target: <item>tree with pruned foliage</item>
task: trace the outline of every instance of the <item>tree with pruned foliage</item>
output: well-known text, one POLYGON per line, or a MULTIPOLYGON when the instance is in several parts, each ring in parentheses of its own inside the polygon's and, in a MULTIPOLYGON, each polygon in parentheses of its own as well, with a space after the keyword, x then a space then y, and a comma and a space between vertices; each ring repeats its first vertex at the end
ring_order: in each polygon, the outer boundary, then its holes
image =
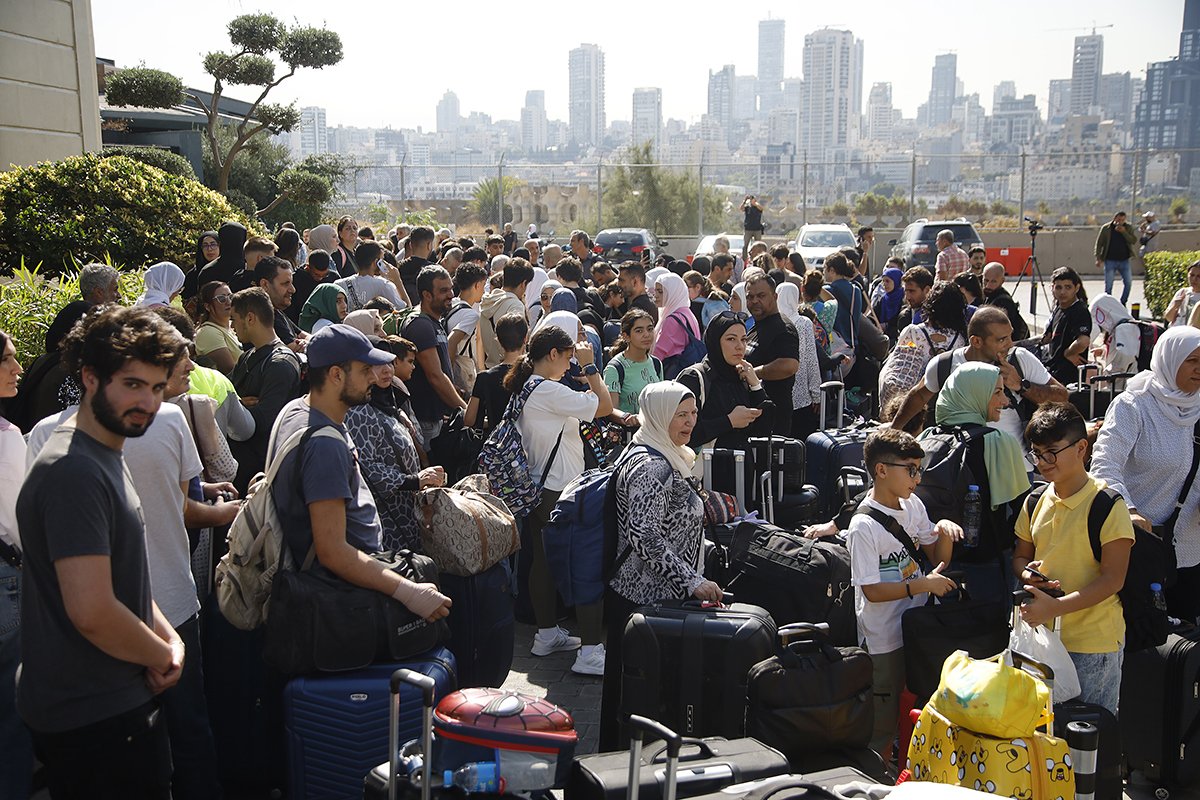
MULTIPOLYGON (((300 115, 295 103, 279 104, 265 102, 270 92, 302 68, 321 69, 341 62, 344 54, 339 34, 321 27, 289 26, 270 13, 238 15, 227 26, 231 47, 228 51, 212 51, 204 57, 203 68, 215 81, 208 103, 195 93, 187 92, 179 78, 161 70, 141 67, 122 69, 107 80, 106 99, 111 105, 168 108, 190 99, 200 106, 207 118, 205 134, 216 173, 212 188, 226 194, 229 190, 230 176, 237 156, 256 136, 290 131, 299 123, 300 115), (227 85, 258 86, 262 89, 240 120, 231 124, 222 119, 219 106, 227 85), (232 135, 221 135, 224 124, 232 129, 232 135), (283 73, 276 59, 286 68, 283 73)), ((257 213, 262 216, 286 200, 324 204, 333 194, 333 186, 324 176, 293 167, 276 177, 280 194, 257 213)))

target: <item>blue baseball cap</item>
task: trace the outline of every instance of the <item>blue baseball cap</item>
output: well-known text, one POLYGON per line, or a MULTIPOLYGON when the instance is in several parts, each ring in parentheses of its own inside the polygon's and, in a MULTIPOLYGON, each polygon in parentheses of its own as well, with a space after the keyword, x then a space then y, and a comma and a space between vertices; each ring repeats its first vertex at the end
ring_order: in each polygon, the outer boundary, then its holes
POLYGON ((373 347, 367 336, 357 329, 344 324, 332 324, 325 327, 309 338, 306 353, 309 366, 319 368, 351 361, 360 361, 372 365, 383 365, 392 363, 395 357, 392 353, 373 347))

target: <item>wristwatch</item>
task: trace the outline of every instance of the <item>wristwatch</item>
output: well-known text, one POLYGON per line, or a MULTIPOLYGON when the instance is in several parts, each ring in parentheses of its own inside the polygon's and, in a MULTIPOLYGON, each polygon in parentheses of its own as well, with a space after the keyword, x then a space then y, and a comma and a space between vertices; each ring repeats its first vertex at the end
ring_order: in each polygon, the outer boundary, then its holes
POLYGON ((589 377, 598 374, 598 368, 593 364, 587 364, 583 369, 583 374, 589 377))
POLYGON ((1031 382, 1026 378, 1022 378, 1020 382, 1020 388, 1017 393, 1024 394, 1032 386, 1031 382))

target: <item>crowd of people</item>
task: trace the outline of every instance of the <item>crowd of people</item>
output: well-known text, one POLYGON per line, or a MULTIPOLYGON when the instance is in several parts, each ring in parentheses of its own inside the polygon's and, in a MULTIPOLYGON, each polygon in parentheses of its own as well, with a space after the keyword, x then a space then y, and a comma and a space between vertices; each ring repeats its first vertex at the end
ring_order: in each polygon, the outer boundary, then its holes
POLYGON ((870 275, 870 231, 814 269, 786 246, 747 240, 743 258, 720 236, 713 256, 610 264, 597 255, 586 232, 574 231, 567 248, 531 236, 522 244, 510 225, 478 241, 427 227, 398 226, 380 238, 349 216, 307 231, 285 223, 273 239, 251 237, 234 221, 198 235, 194 265, 156 264, 145 270, 145 290, 132 308, 117 305, 116 270, 92 263, 79 274, 81 299, 65 307, 46 333, 46 352, 23 371, 10 338, 0 332, 0 469, 0 585, 7 600, 0 623, 0 796, 27 797, 35 749, 54 796, 219 797, 202 671, 198 616, 209 595, 213 557, 255 474, 277 468, 271 494, 297 564, 312 550, 316 562, 343 581, 391 596, 421 618, 435 620, 460 612, 435 585, 408 581, 368 554, 420 546, 417 494, 476 464, 436 463, 439 440, 464 425, 486 436, 520 403, 516 425, 541 497, 522 524, 531 564, 517 584, 531 602, 536 631, 527 646, 534 656, 576 651, 572 672, 605 677, 602 746, 614 746, 620 631, 634 606, 666 597, 721 601, 723 588, 703 575, 704 516, 698 452, 711 447, 748 450, 751 436, 804 437, 844 421, 820 415, 823 381, 844 384, 848 412, 876 424, 863 456, 873 486, 850 525, 812 524, 806 535, 848 534, 861 640, 876 659, 879 746, 893 732, 903 674, 898 618, 905 608, 956 587, 944 568, 960 570, 982 594, 1003 594, 1018 581, 1036 588, 1023 613, 1033 623, 1063 617, 1062 637, 1080 670, 1087 698, 1115 709, 1123 631, 1117 597, 1135 526, 1172 526, 1181 577, 1168 598, 1174 614, 1190 620, 1200 615, 1200 494, 1179 493, 1200 412, 1200 330, 1186 323, 1200 314, 1200 262, 1166 312, 1174 326, 1158 340, 1151 363, 1113 401, 1103 422, 1084 419, 1067 400, 1081 366, 1096 356, 1109 372, 1137 372, 1123 300, 1104 294, 1089 305, 1079 274, 1065 266, 1053 271, 1054 312, 1043 334, 1033 339, 998 265, 946 242, 931 269, 892 259, 870 275), (626 551, 602 601, 574 609, 578 635, 563 628, 541 536, 562 491, 587 468, 615 463, 619 544, 626 551), (977 455, 985 515, 980 546, 962 547, 960 525, 930 517, 918 496, 925 428, 988 424, 977 455), (1102 560, 1080 557, 1078 508, 1107 486, 1121 496, 1104 528, 1102 560), (290 435, 314 427, 337 431, 277 457, 290 435), (1032 511, 1022 506, 1033 478, 1052 484, 1032 511), (914 547, 899 547, 887 519, 897 522, 914 547), (936 568, 921 570, 918 546, 936 568))

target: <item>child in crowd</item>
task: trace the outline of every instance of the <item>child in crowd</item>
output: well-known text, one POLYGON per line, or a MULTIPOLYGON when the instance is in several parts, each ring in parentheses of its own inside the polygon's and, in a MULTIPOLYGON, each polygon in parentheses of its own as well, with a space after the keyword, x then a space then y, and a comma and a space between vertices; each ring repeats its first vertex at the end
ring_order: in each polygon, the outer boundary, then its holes
POLYGON ((1052 625, 1055 617, 1062 617, 1061 638, 1076 667, 1083 691, 1080 701, 1102 705, 1117 714, 1125 631, 1123 611, 1117 592, 1123 587, 1134 537, 1129 510, 1119 494, 1114 497, 1112 507, 1100 530, 1101 558, 1097 563, 1089 542, 1088 519, 1092 504, 1108 484, 1090 475, 1085 468, 1088 446, 1084 418, 1069 404, 1047 404, 1035 412, 1025 431, 1031 447, 1030 458, 1050 484, 1029 513, 1028 501, 1017 518, 1013 569, 1034 596, 1021 607, 1022 618, 1031 625, 1052 625), (1043 589, 1062 590, 1065 594, 1054 598, 1043 589))
POLYGON ((889 760, 899 718, 899 696, 905 685, 905 675, 901 619, 905 610, 925 603, 927 592, 940 597, 956 588, 955 582, 940 573, 950 560, 954 541, 962 537, 962 528, 947 519, 934 524, 914 491, 920 480, 923 449, 909 433, 889 428, 875 431, 865 440, 864 461, 875 483, 850 522, 848 540, 860 638, 872 658, 874 667, 875 724, 871 747, 889 760), (925 576, 919 563, 919 548, 936 567, 925 576))
POLYGON ((503 379, 524 354, 529 327, 524 315, 516 312, 502 315, 495 325, 496 338, 503 352, 503 359, 500 363, 477 375, 464 418, 465 426, 488 432, 498 424, 509 401, 512 393, 503 387, 503 379))
POLYGON ((610 360, 604 371, 604 380, 614 405, 613 420, 621 424, 637 426, 636 415, 639 411, 639 399, 641 391, 646 385, 663 380, 663 366, 661 361, 650 353, 655 343, 655 320, 646 312, 639 309, 631 309, 621 318, 621 334, 617 342, 609 352, 610 360))

